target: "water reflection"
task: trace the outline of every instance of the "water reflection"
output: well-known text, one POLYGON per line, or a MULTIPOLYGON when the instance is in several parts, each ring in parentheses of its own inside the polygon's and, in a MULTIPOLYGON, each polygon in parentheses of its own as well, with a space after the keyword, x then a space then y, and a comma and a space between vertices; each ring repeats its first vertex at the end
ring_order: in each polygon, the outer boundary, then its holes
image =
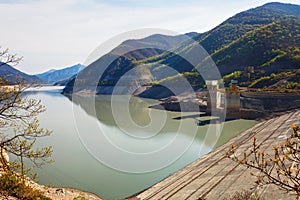
MULTIPOLYGON (((132 173, 146 173, 159 170, 171 165, 189 150, 195 139, 198 132, 198 128, 191 119, 187 122, 172 120, 172 113, 148 108, 150 101, 146 102, 139 98, 127 96, 114 96, 115 100, 110 100, 108 96, 96 96, 92 97, 72 96, 72 101, 77 103, 92 116, 98 119, 98 124, 89 122, 81 123, 85 120, 81 116, 81 111, 74 109, 74 114, 79 135, 82 143, 93 157, 112 168, 120 171, 132 173), (91 130, 87 135, 86 131, 87 129, 91 130), (102 153, 106 151, 110 154, 102 153), (142 126, 137 124, 144 124, 142 126)), ((209 147, 202 147, 207 151, 201 153, 205 153, 214 146, 209 147)), ((205 146, 205 142, 200 145, 205 146)))
MULTIPOLYGON (((207 132, 209 126, 197 127, 193 118, 184 118, 184 116, 195 115, 198 113, 183 113, 183 117, 180 113, 166 112, 166 122, 159 134, 151 140, 142 140, 123 133, 118 127, 112 113, 110 96, 97 96, 95 102, 94 97, 88 96, 84 96, 76 98, 65 97, 58 92, 50 92, 43 92, 27 93, 28 97, 41 99, 43 104, 47 107, 47 111, 40 116, 41 126, 48 129, 53 130, 53 134, 48 138, 42 138, 37 145, 44 146, 52 145, 54 150, 53 158, 56 162, 46 166, 39 170, 40 183, 45 184, 49 184, 60 187, 70 187, 92 192, 98 195, 104 199, 122 199, 142 190, 152 185, 185 166, 205 153, 211 150, 214 147, 203 143, 206 137, 203 133, 207 132), (196 138, 188 149, 180 158, 166 167, 159 170, 147 173, 134 174, 115 170, 102 163, 92 155, 82 143, 76 129, 80 128, 85 131, 83 136, 86 137, 99 134, 99 129, 96 125, 106 128, 104 133, 109 134, 109 139, 122 148, 130 152, 147 152, 159 149, 163 147, 173 140, 179 126, 180 122, 183 122, 185 131, 181 133, 188 138, 190 134, 189 130, 192 126, 197 128, 197 134, 196 138), (78 118, 74 121, 74 111, 78 114, 78 118), (179 117, 183 118, 179 120, 173 119, 179 117), (91 106, 94 100, 95 106, 91 106)), ((133 119, 138 125, 142 126, 150 123, 150 116, 159 116, 162 111, 147 108, 148 106, 158 102, 147 99, 132 98, 130 104, 130 113, 133 119)), ((256 122, 243 120, 237 121, 226 122, 222 133, 217 145, 220 145, 238 133, 253 125, 256 122)), ((118 156, 115 160, 118 160, 120 165, 134 165, 125 157, 118 156)), ((111 152, 105 148, 101 140, 97 140, 97 148, 102 146, 101 153, 111 156, 111 152)), ((169 158, 161 153, 161 156, 150 162, 158 163, 169 158)), ((135 130, 136 127, 128 126, 126 130, 135 130)), ((150 164, 145 162, 139 167, 144 167, 150 164)), ((124 99, 119 99, 121 106, 124 99)), ((91 137, 92 141, 97 139, 91 137)))
MULTIPOLYGON (((98 119, 100 122, 110 126, 117 126, 117 125, 112 112, 111 95, 86 96, 76 95, 71 96, 70 94, 65 96, 73 103, 79 106, 88 114, 98 119)), ((136 98, 132 97, 130 103, 130 113, 132 118, 136 123, 141 125, 145 125, 150 122, 148 106, 156 102, 155 100, 136 98)), ((118 98, 120 105, 126 105, 126 99, 121 96, 118 98)))

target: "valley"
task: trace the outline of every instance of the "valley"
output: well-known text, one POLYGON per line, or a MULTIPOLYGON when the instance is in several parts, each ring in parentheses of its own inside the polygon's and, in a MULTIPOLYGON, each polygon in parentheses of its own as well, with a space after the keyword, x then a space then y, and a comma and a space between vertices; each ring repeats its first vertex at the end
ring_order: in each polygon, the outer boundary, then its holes
MULTIPOLYGON (((66 10, 60 11, 66 16, 75 10, 76 15, 68 18, 68 22, 56 28, 47 27, 49 34, 39 35, 36 42, 27 48, 36 54, 36 62, 30 71, 26 60, 28 73, 23 72, 22 58, 0 47, 0 198, 21 198, 17 192, 10 194, 5 192, 13 188, 4 184, 14 184, 26 188, 25 177, 33 177, 32 173, 38 173, 37 183, 28 181, 41 190, 43 194, 35 193, 55 199, 98 199, 123 199, 131 197, 135 199, 152 199, 151 192, 161 198, 184 197, 207 196, 217 200, 219 193, 225 194, 223 179, 233 180, 228 174, 237 172, 234 178, 240 182, 248 182, 240 176, 238 164, 230 164, 234 159, 225 158, 226 149, 230 148, 229 140, 248 150, 252 144, 252 137, 257 133, 262 142, 259 147, 264 146, 264 142, 270 146, 275 140, 288 138, 288 133, 298 139, 298 120, 300 104, 300 5, 287 3, 270 2, 246 9, 242 7, 214 27, 196 32, 190 29, 201 25, 196 16, 193 26, 175 34, 151 33, 144 37, 136 37, 138 30, 115 36, 116 41, 96 47, 98 40, 88 40, 101 33, 95 31, 99 26, 109 39, 114 33, 139 19, 134 17, 136 10, 131 7, 128 16, 121 15, 126 3, 119 3, 117 13, 110 12, 112 5, 100 5, 96 0, 83 5, 79 2, 60 2, 66 10), (114 23, 111 14, 104 14, 102 18, 82 18, 88 9, 94 10, 88 16, 97 16, 106 9, 120 20, 131 17, 126 23, 114 23), (35 52, 38 48, 42 48, 41 38, 56 46, 44 52, 35 52), (70 25, 74 20, 92 29, 88 32, 83 28, 79 30, 77 24, 70 25), (83 55, 95 47, 86 60, 81 60, 83 55), (60 43, 51 39, 59 36, 65 39, 60 43), (7 171, 12 174, 9 181, 5 181, 7 171), (47 161, 39 166, 38 159, 47 161), (54 188, 47 188, 38 184, 49 185, 54 188), (99 23, 94 27, 90 27, 95 21, 99 23), (79 37, 74 30, 83 34, 79 37), (9 155, 9 161, 2 156, 9 155), (60 35, 60 30, 68 31, 60 35), (121 38, 126 38, 119 42, 115 42, 121 38), (200 189, 206 192, 200 195, 200 189), (48 161, 48 156, 55 161, 48 161), (220 167, 219 162, 226 164, 220 167), (108 22, 110 27, 105 29, 108 22), (184 175, 191 173, 191 177, 184 175)), ((41 9, 43 22, 54 20, 59 24, 60 16, 49 15, 41 9)), ((173 23, 180 24, 181 20, 170 23, 172 19, 162 18, 150 24, 166 20, 165 26, 173 23)), ((16 2, 16 9, 33 2, 16 2)), ((204 11, 199 8, 193 15, 199 15, 204 11)), ((240 164, 248 163, 246 153, 244 159, 240 164)), ((253 192, 249 185, 243 187, 253 192)), ((42 2, 30 8, 37 8, 42 2)), ((269 159, 263 166, 268 167, 269 159)), ((178 18, 186 19, 178 13, 178 18)), ((44 31, 45 27, 34 31, 44 31)))

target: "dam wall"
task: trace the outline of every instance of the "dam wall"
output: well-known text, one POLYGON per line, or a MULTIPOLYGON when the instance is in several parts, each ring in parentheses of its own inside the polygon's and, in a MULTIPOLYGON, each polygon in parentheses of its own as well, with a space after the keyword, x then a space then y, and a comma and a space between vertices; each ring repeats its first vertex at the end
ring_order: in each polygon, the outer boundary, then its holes
POLYGON ((293 96, 285 96, 287 97, 281 96, 273 96, 275 97, 269 96, 265 96, 261 97, 257 96, 249 97, 251 96, 244 96, 241 94, 240 100, 240 104, 242 109, 246 109, 264 111, 268 111, 279 112, 294 109, 300 107, 300 95, 299 97, 293 96))

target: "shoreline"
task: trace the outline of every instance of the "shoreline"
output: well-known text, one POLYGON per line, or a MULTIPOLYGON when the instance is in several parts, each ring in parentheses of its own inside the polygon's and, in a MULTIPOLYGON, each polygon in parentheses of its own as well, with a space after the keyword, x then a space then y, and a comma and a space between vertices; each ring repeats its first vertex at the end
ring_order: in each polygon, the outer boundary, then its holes
MULTIPOLYGON (((81 197, 90 200, 103 200, 98 196, 90 192, 84 191, 77 189, 73 188, 61 187, 50 187, 40 184, 36 181, 26 176, 25 180, 25 184, 35 190, 37 190, 45 196, 51 199, 56 200, 74 200, 75 198, 79 198, 81 197)), ((13 197, 9 196, 8 199, 15 199, 17 198, 13 197)), ((4 198, 0 193, 0 199, 4 198)), ((5 152, 5 157, 6 155, 8 159, 9 158, 7 154, 5 152)), ((0 171, 0 177, 1 175, 1 169, 0 171)))
POLYGON ((78 189, 71 188, 67 188, 61 187, 63 188, 49 187, 43 186, 41 187, 45 187, 41 190, 44 195, 54 200, 59 200, 63 198, 65 200, 72 200, 75 198, 79 197, 83 197, 90 200, 102 200, 101 198, 94 194, 90 192, 78 190, 78 189))
MULTIPOLYGON (((288 131, 291 124, 299 124, 298 120, 300 115, 300 109, 295 109, 283 113, 279 116, 273 117, 267 120, 264 120, 247 130, 241 133, 219 147, 159 182, 140 192, 126 198, 127 200, 154 199, 158 199, 162 198, 169 199, 222 199, 221 197, 227 199, 237 191, 247 191, 251 194, 258 194, 265 199, 273 199, 277 196, 277 199, 292 199, 296 194, 280 190, 273 185, 266 185, 262 187, 255 184, 257 180, 256 176, 251 175, 251 170, 234 162, 224 155, 232 143, 239 147, 238 151, 243 151, 252 145, 252 139, 255 135, 258 141, 264 141, 266 145, 266 153, 273 152, 273 146, 285 141, 283 135, 288 131)), ((259 173, 257 170, 255 173, 259 173)))

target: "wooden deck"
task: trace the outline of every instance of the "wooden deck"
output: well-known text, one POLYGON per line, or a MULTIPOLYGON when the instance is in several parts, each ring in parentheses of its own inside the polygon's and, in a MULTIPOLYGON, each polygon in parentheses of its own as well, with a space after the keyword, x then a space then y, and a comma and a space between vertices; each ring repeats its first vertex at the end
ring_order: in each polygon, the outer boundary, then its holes
POLYGON ((271 185, 262 187, 255 184, 256 178, 250 175, 250 170, 243 166, 237 164, 225 156, 226 152, 232 143, 239 147, 239 151, 236 153, 242 152, 251 148, 254 135, 257 137, 257 143, 261 143, 266 152, 271 152, 274 145, 284 142, 286 134, 290 130, 290 125, 294 124, 299 125, 300 121, 300 110, 295 110, 278 117, 267 120, 257 124, 253 127, 234 138, 214 151, 201 158, 162 181, 153 186, 130 199, 172 199, 176 200, 193 199, 223 199, 228 197, 238 191, 246 190, 257 194, 262 199, 296 199, 295 195, 279 189, 271 185))

